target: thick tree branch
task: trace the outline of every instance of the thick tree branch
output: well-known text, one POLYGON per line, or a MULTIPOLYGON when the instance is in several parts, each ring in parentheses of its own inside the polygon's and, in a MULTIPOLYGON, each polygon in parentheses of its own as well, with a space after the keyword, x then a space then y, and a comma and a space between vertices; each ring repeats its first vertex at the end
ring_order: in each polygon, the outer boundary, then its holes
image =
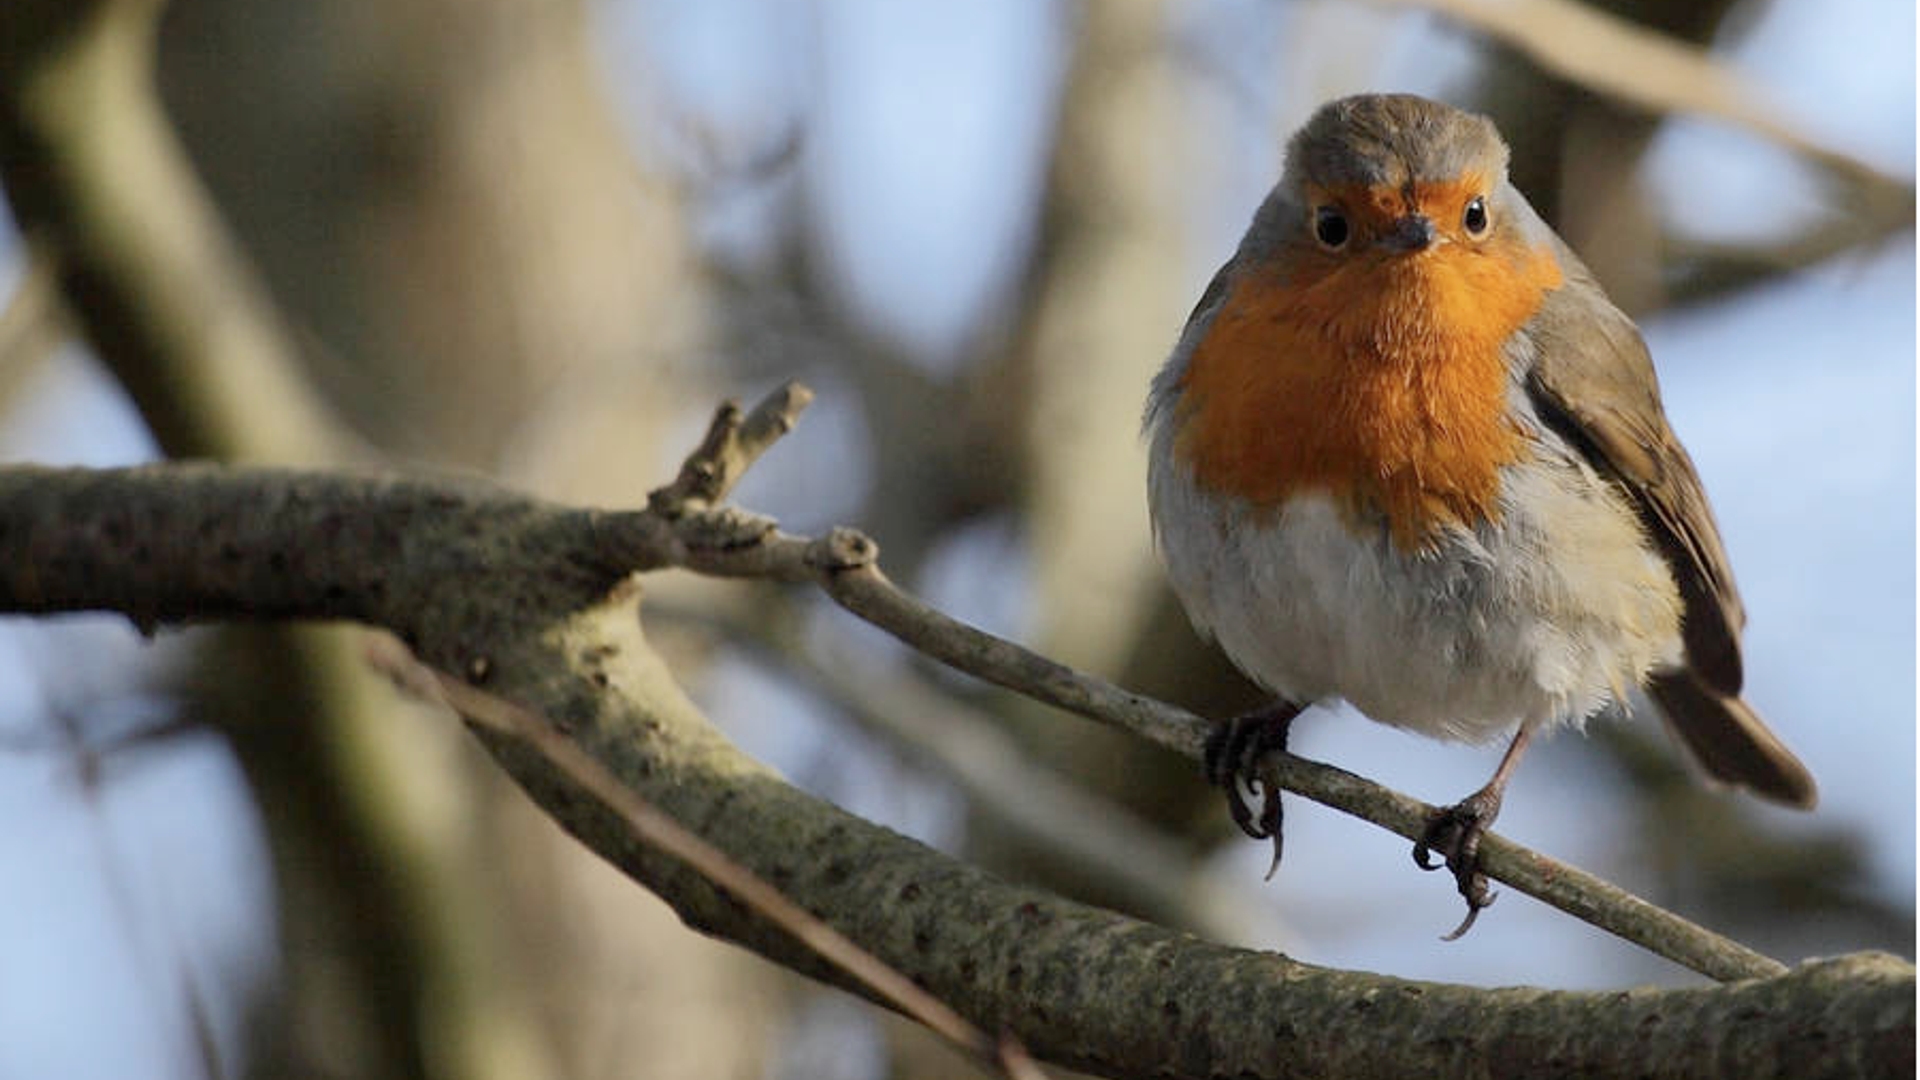
MULTIPOLYGON (((941 658, 1193 753, 1206 722, 1085 677, 946 619, 893 589, 873 564, 873 544, 847 531, 808 541, 741 515, 596 512, 557 507, 471 483, 180 466, 104 471, 0 469, 0 608, 11 611, 120 610, 144 622, 230 617, 350 618, 396 629, 429 661, 553 719, 625 784, 989 1030, 1006 1026, 1044 1057, 1119 1075, 1455 1073, 1487 1064, 1655 1075, 1834 1075, 1911 1068, 1912 969, 1892 958, 1860 955, 1726 988, 1599 994, 1477 990, 1332 971, 1218 946, 1005 883, 804 796, 728 746, 686 700, 640 634, 626 572, 678 564, 711 573, 821 581, 842 604, 925 644, 941 658)), ((847 978, 703 877, 641 842, 622 820, 518 739, 478 731, 498 759, 567 829, 675 905, 689 922, 831 982, 847 978)), ((1310 763, 1285 760, 1277 768, 1286 784, 1341 805, 1381 794, 1360 779, 1310 763)), ((1389 819, 1411 830, 1425 809, 1401 799, 1389 819)), ((1757 964, 1736 951, 1711 963, 1757 964)))

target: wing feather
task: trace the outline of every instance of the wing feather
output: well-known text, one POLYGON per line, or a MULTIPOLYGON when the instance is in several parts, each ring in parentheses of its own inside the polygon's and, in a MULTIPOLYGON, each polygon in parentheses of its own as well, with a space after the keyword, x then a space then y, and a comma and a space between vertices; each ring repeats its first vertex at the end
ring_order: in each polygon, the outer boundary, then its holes
POLYGON ((1672 569, 1684 604, 1683 638, 1688 668, 1711 689, 1730 696, 1739 694, 1743 679, 1739 636, 1746 619, 1719 531, 1694 465, 1665 418, 1649 353, 1634 324, 1605 298, 1587 270, 1562 244, 1558 248, 1568 284, 1548 294, 1531 327, 1539 351, 1526 386, 1542 418, 1588 456, 1595 468, 1622 486, 1672 569))

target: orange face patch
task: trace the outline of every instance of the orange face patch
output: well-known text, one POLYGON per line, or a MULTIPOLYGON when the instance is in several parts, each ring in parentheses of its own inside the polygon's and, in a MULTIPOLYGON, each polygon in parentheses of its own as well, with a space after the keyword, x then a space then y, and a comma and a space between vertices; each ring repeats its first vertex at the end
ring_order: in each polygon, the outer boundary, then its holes
POLYGON ((1414 182, 1405 188, 1383 185, 1331 188, 1308 183, 1306 193, 1311 206, 1334 205, 1347 213, 1363 236, 1376 236, 1389 229, 1395 220, 1409 213, 1421 213, 1430 218, 1443 231, 1457 233, 1461 215, 1470 200, 1491 190, 1487 179, 1477 174, 1470 174, 1455 180, 1414 182))
POLYGON ((1425 214, 1449 228, 1456 227, 1468 202, 1475 197, 1485 195, 1489 189, 1488 181, 1478 176, 1469 176, 1459 180, 1443 182, 1423 182, 1414 184, 1412 209, 1425 214))
POLYGON ((1563 279, 1553 255, 1499 238, 1479 247, 1447 242, 1413 255, 1365 251, 1317 257, 1289 273, 1269 264, 1242 270, 1192 358, 1182 380, 1175 453, 1191 466, 1200 485, 1271 509, 1307 491, 1329 494, 1348 514, 1383 513, 1397 545, 1417 548, 1447 523, 1471 523, 1497 514, 1498 470, 1522 453, 1518 429, 1506 416, 1508 376, 1502 346, 1563 279))

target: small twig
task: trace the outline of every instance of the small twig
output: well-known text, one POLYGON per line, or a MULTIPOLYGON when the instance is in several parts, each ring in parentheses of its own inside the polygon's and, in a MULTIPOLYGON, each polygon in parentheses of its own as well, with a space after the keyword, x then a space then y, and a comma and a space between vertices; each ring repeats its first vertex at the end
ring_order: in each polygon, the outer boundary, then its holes
POLYGON ((683 862, 872 990, 877 996, 1013 1080, 1044 1080, 1045 1075, 1011 1036, 991 1037, 949 1007, 784 895, 774 887, 623 785, 608 769, 569 738, 549 719, 422 663, 396 639, 380 635, 366 650, 369 662, 412 696, 443 704, 471 722, 525 743, 621 818, 639 840, 683 862))
POLYGON ((723 401, 700 444, 686 459, 673 483, 649 493, 649 508, 672 520, 713 507, 723 500, 745 472, 767 448, 792 429, 799 415, 813 399, 812 391, 796 381, 789 381, 744 415, 737 401, 723 401))

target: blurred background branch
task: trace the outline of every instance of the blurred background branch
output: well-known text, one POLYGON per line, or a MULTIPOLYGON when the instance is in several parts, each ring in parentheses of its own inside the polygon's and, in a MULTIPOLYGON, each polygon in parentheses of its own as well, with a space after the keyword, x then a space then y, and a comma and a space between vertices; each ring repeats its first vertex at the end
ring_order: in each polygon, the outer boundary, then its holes
POLYGON ((1903 191, 1911 210, 1913 181, 1895 177, 1786 122, 1762 86, 1715 59, 1705 50, 1599 8, 1567 0, 1373 0, 1378 3, 1432 10, 1516 49, 1550 75, 1654 116, 1696 114, 1744 128, 1863 186, 1895 198, 1903 191))
POLYGON ((54 266, 47 252, 41 251, 26 254, 20 276, 0 313, 0 413, 4 413, 19 394, 32 383, 70 333, 63 316, 54 266))
MULTIPOLYGON (((424 786, 397 765, 402 747, 372 713, 375 689, 338 632, 278 628, 204 635, 191 670, 172 687, 190 716, 227 736, 266 820, 284 912, 283 978, 270 1000, 248 1003, 250 1068, 264 1074, 540 1076, 548 1070, 522 1006, 502 1004, 515 983, 473 976, 496 965, 498 950, 485 927, 489 892, 477 886, 479 867, 433 835, 424 786), (294 725, 271 722, 282 713, 302 719, 294 725)), ((311 463, 337 461, 356 448, 308 386, 302 358, 261 282, 224 227, 163 114, 154 77, 161 7, 137 0, 69 5, 13 4, 0 19, 6 108, 0 110, 0 176, 22 232, 34 237, 96 354, 133 398, 161 450, 173 456, 311 463)))
MULTIPOLYGON (((1705 244, 1679 241, 1660 283, 1673 301, 1698 301, 1775 274, 1801 269, 1867 245, 1890 241, 1913 227, 1914 182, 1832 146, 1816 129, 1797 126, 1761 84, 1684 38, 1629 20, 1642 12, 1628 3, 1621 14, 1569 0, 1373 0, 1382 4, 1429 9, 1518 51, 1548 75, 1642 116, 1641 129, 1669 116, 1695 116, 1746 129, 1822 170, 1827 202, 1838 210, 1787 237, 1765 244, 1705 244)), ((1587 184, 1580 194, 1604 207, 1599 220, 1612 218, 1616 201, 1595 188, 1618 185, 1611 175, 1604 185, 1587 184)), ((1696 5, 1696 12, 1732 10, 1724 4, 1696 5)), ((1695 31, 1711 30, 1719 18, 1696 21, 1695 31)), ((1604 152, 1618 153, 1617 135, 1604 152)))

